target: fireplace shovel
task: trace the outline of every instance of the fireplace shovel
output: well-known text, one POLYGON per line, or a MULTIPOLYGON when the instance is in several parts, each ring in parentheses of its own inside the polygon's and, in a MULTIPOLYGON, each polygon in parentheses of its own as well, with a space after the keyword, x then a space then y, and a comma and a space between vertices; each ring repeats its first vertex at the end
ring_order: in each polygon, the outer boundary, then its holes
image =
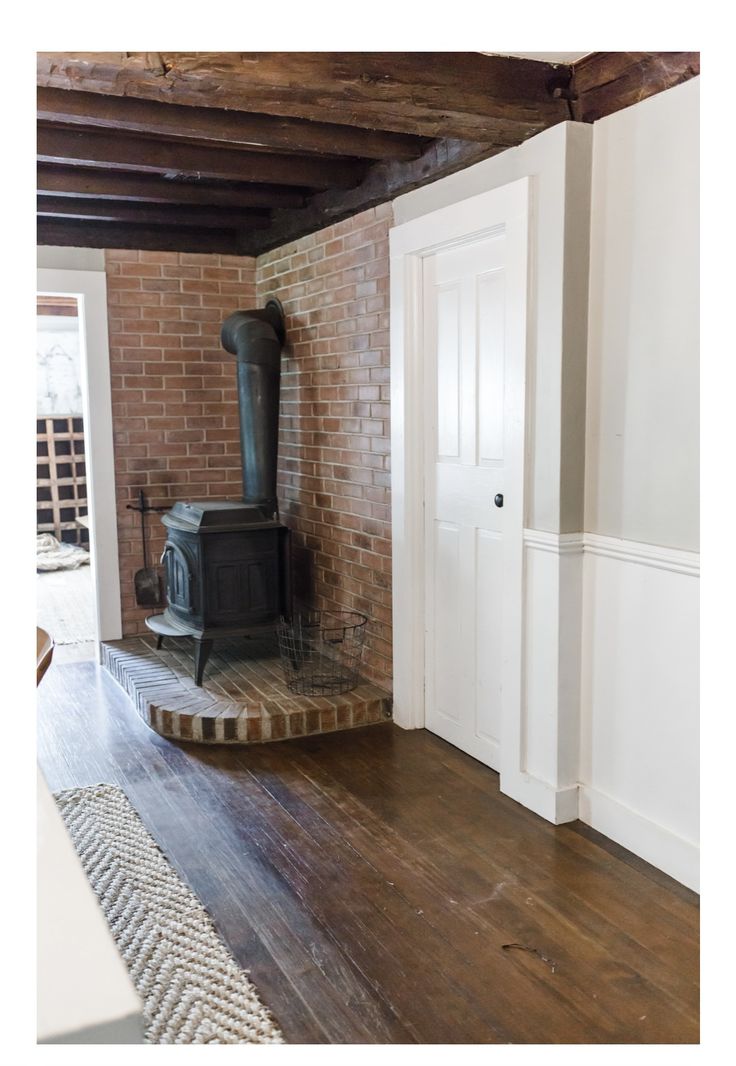
POLYGON ((137 571, 134 576, 136 602, 138 606, 157 606, 163 603, 160 577, 156 568, 148 566, 148 554, 146 524, 146 516, 149 511, 156 509, 147 507, 143 490, 139 490, 139 507, 129 505, 130 509, 140 511, 144 568, 137 571))

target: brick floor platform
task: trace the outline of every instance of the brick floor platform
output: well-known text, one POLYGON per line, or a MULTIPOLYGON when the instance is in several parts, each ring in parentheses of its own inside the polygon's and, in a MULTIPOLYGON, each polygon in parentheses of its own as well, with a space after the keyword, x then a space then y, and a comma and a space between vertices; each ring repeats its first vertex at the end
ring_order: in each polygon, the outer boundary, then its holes
POLYGON ((156 732, 171 739, 208 743, 248 744, 340 730, 381 722, 391 716, 391 695, 367 681, 349 692, 329 697, 296 696, 287 690, 275 642, 259 639, 232 639, 216 642, 209 658, 201 688, 196 687, 192 675, 193 648, 190 640, 166 638, 164 647, 157 651, 153 637, 144 636, 103 643, 103 664, 131 698, 144 721, 156 732))

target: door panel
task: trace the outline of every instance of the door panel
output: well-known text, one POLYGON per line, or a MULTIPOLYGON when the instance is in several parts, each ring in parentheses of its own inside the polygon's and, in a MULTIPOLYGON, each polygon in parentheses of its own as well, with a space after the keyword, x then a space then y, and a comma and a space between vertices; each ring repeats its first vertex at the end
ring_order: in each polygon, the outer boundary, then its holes
POLYGON ((436 615, 432 654, 439 667, 435 672, 434 702, 437 715, 446 721, 446 728, 453 732, 459 719, 458 687, 463 685, 463 678, 459 668, 462 664, 462 634, 463 612, 460 596, 461 530, 456 524, 437 521, 435 531, 435 577, 436 599, 441 608, 436 615))
POLYGON ((503 463, 504 411, 504 315, 505 277, 501 269, 478 276, 477 283, 476 302, 478 318, 478 386, 477 407, 479 415, 478 460, 482 463, 503 463))
POLYGON ((423 272, 427 410, 425 451, 426 619, 426 727, 494 768, 499 769, 502 696, 504 588, 504 509, 494 505, 494 496, 505 493, 506 326, 505 237, 502 230, 474 243, 437 252, 425 258, 423 272))
POLYGON ((459 286, 453 285, 439 290, 437 294, 437 365, 438 395, 437 416, 437 455, 443 457, 458 457, 460 445, 460 297, 459 286))
POLYGON ((475 701, 477 734, 495 748, 495 757, 500 741, 502 717, 502 676, 503 658, 502 651, 503 637, 501 605, 494 591, 503 588, 503 546, 501 538, 498 534, 479 529, 476 533, 477 555, 477 586, 479 593, 476 598, 476 686, 475 701))

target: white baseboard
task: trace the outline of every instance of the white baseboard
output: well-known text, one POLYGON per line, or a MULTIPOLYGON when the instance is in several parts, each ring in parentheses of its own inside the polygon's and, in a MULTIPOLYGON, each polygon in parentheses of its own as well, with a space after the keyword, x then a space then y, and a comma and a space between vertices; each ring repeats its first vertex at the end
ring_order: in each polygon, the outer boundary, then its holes
POLYGON ((603 793, 584 785, 579 785, 579 815, 581 820, 694 891, 699 892, 699 875, 700 855, 699 846, 678 836, 664 827, 646 818, 603 793))
POLYGON ((561 788, 556 788, 526 773, 507 772, 502 769, 500 777, 500 791, 529 809, 539 816, 556 825, 576 820, 578 816, 578 799, 579 787, 575 785, 561 788))

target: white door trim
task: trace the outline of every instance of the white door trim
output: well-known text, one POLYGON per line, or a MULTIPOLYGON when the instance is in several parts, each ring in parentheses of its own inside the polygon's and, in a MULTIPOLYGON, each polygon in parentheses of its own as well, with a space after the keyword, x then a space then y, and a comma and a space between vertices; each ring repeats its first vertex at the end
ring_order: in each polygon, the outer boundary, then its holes
POLYGON ((37 272, 37 291, 43 293, 77 296, 81 308, 80 352, 82 367, 83 412, 86 440, 86 460, 91 539, 93 544, 92 561, 92 577, 96 595, 98 641, 118 639, 122 636, 122 625, 118 547, 111 390, 108 336, 106 277, 103 271, 91 271, 39 268, 37 272))
MULTIPOLYGON (((422 258, 439 249, 474 241, 494 231, 494 225, 483 225, 483 219, 503 217, 516 234, 509 245, 522 250, 509 271, 520 283, 516 298, 526 307, 528 284, 528 234, 530 179, 525 177, 501 187, 469 198, 391 229, 390 233, 391 353, 391 434, 392 480, 394 721, 403 728, 422 728, 425 723, 424 676, 424 579, 425 575, 423 411, 424 388, 423 357, 422 258)), ((524 409, 520 410, 517 428, 518 453, 510 457, 510 485, 517 484, 517 491, 507 491, 507 505, 510 509, 508 565, 518 573, 518 594, 507 600, 507 637, 502 740, 502 769, 507 758, 511 773, 519 773, 521 756, 521 681, 524 482, 524 409)), ((525 353, 527 314, 523 314, 523 334, 515 339, 525 353)))

